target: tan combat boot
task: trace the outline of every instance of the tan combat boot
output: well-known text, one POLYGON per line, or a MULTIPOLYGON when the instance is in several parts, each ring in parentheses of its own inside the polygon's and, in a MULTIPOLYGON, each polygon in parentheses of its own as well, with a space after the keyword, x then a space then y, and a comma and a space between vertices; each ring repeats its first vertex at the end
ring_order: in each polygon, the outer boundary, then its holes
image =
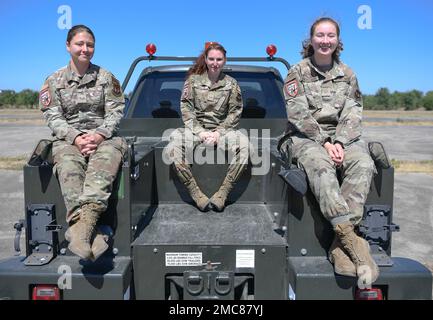
POLYGON ((330 262, 334 265, 334 270, 336 274, 352 277, 356 277, 356 268, 354 264, 348 255, 345 251, 342 245, 337 236, 335 236, 328 253, 329 258, 330 262))
POLYGON ((232 189, 234 184, 233 182, 232 182, 226 177, 218 191, 212 196, 210 200, 211 204, 216 211, 221 211, 224 209, 226 200, 227 200, 228 195, 232 189))
POLYGON ((69 244, 68 246, 69 250, 83 259, 87 260, 93 258, 93 254, 91 248, 90 242, 97 220, 99 216, 100 212, 99 210, 100 206, 95 204, 86 204, 81 207, 79 219, 76 223, 69 227, 65 234, 65 237, 69 244))
POLYGON ((108 248, 109 246, 107 242, 108 242, 109 236, 97 228, 96 233, 91 246, 92 255, 91 259, 94 261, 98 259, 108 248))
POLYGON ((201 191, 196 182, 194 178, 191 178, 189 182, 185 184, 186 187, 191 197, 196 204, 199 210, 204 211, 206 210, 209 204, 209 198, 201 191))
POLYGON ((370 248, 368 242, 364 239, 355 234, 353 224, 349 222, 335 225, 335 232, 344 248, 349 255, 356 268, 356 273, 360 281, 365 285, 369 285, 376 281, 379 275, 379 270, 377 265, 370 254, 370 248))
POLYGON ((191 169, 189 165, 185 163, 174 163, 173 167, 180 181, 184 184, 193 200, 196 204, 199 210, 204 211, 206 210, 209 204, 209 198, 201 191, 196 182, 192 174, 191 169))

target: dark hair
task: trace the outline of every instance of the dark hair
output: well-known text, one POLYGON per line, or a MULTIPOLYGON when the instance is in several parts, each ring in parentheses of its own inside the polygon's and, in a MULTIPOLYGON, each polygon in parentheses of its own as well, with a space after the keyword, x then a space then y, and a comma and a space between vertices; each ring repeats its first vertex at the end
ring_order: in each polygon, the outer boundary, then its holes
POLYGON ((315 29, 320 23, 324 22, 328 22, 333 23, 335 27, 337 32, 338 44, 335 50, 332 55, 332 58, 338 62, 339 62, 339 60, 340 52, 343 51, 343 44, 341 40, 340 39, 340 28, 338 23, 333 19, 329 17, 323 17, 318 19, 311 25, 310 32, 310 38, 303 41, 302 44, 303 49, 301 52, 302 57, 305 58, 309 57, 314 55, 314 51, 313 47, 311 43, 311 39, 314 35, 315 29))
POLYGON ((200 55, 197 59, 193 66, 188 70, 187 77, 188 77, 193 74, 202 74, 207 71, 207 66, 205 60, 210 50, 218 50, 222 52, 224 56, 225 59, 226 57, 226 51, 224 47, 220 44, 216 42, 211 42, 206 44, 205 49, 200 55))
POLYGON ((65 40, 69 43, 75 35, 81 32, 85 32, 89 33, 92 37, 95 42, 95 37, 91 29, 88 27, 84 25, 75 25, 69 30, 67 36, 67 40, 65 40))

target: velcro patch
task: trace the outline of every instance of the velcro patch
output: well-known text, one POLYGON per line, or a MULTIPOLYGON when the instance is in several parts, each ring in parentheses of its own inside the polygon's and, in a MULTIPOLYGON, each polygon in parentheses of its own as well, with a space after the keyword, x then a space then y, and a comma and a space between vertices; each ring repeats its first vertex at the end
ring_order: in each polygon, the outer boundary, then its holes
POLYGON ((286 94, 291 97, 296 97, 298 93, 299 89, 299 85, 297 79, 294 79, 286 83, 284 87, 285 91, 286 94))
POLYGON ((184 85, 181 99, 187 99, 189 96, 190 88, 189 81, 186 81, 184 85))
POLYGON ((51 104, 51 97, 50 92, 48 87, 46 87, 40 91, 39 96, 39 100, 42 106, 47 107, 51 104))
POLYGON ((356 99, 360 99, 362 95, 359 89, 358 89, 355 91, 355 95, 356 99))
POLYGON ((242 96, 240 88, 237 84, 236 86, 236 98, 237 102, 241 102, 242 100, 242 96))
POLYGON ((112 91, 113 95, 117 97, 121 96, 122 93, 119 81, 113 76, 112 77, 112 87, 113 85, 112 91))

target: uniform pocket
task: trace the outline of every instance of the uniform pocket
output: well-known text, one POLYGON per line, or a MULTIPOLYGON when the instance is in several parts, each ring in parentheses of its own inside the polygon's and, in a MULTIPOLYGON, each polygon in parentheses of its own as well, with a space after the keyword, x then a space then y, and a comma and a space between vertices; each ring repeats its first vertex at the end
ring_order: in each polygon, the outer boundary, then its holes
POLYGON ((71 118, 74 115, 78 113, 79 109, 79 107, 74 98, 75 96, 75 89, 77 88, 66 88, 64 89, 60 89, 59 92, 61 103, 62 109, 64 114, 66 118, 67 119, 71 118))
POLYGON ((333 91, 332 89, 333 96, 333 100, 332 104, 334 108, 339 109, 339 110, 343 108, 346 100, 348 88, 349 88, 349 84, 347 80, 343 78, 339 78, 341 79, 335 79, 333 82, 333 91))
POLYGON ((105 110, 104 109, 104 93, 103 88, 102 86, 99 86, 95 87, 86 89, 88 90, 87 92, 88 102, 90 106, 90 110, 94 113, 99 115, 103 115, 105 110))
POLYGON ((206 108, 208 104, 208 96, 209 92, 208 88, 200 86, 194 86, 194 97, 195 95, 194 102, 195 106, 194 104, 195 109, 202 111, 204 111, 206 108))
POLYGON ((313 114, 320 110, 322 107, 321 87, 320 82, 317 81, 313 82, 304 82, 303 84, 306 98, 307 98, 308 103, 310 112, 313 114))
POLYGON ((227 109, 229 96, 230 94, 230 90, 223 90, 221 91, 215 92, 215 101, 216 99, 215 107, 215 111, 216 111, 221 114, 225 113, 227 109))

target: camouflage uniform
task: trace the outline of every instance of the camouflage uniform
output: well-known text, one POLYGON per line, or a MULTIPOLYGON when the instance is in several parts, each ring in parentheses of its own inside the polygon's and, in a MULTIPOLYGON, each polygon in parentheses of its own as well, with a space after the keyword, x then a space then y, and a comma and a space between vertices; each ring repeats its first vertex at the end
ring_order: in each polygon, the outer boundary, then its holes
POLYGON ((96 204, 101 212, 106 210, 113 183, 127 147, 123 138, 115 136, 124 108, 124 98, 118 80, 109 72, 91 63, 84 76, 80 77, 73 71, 69 65, 60 69, 47 78, 40 93, 40 107, 49 126, 53 132, 54 139, 52 151, 55 166, 67 210, 67 222, 74 220, 79 213, 79 209, 83 204, 92 203, 96 204), (104 141, 100 143, 95 152, 88 157, 83 156, 74 143, 75 138, 82 133, 97 133, 105 137, 104 141))
POLYGON ((193 75, 188 78, 185 83, 181 100, 181 107, 182 117, 185 127, 175 130, 170 137, 170 142, 166 149, 169 156, 175 164, 182 166, 182 173, 178 177, 185 183, 193 176, 189 166, 192 162, 192 151, 201 141, 198 135, 203 132, 208 131, 216 131, 220 133, 220 137, 218 147, 231 152, 232 158, 227 174, 227 178, 233 183, 238 180, 248 162, 249 142, 248 138, 237 130, 243 107, 241 92, 240 88, 235 79, 225 74, 221 73, 218 81, 212 85, 208 77, 207 73, 200 75, 193 75))
POLYGON ((314 66, 309 57, 291 68, 285 81, 284 92, 289 123, 280 151, 290 150, 292 157, 306 172, 310 187, 316 198, 324 215, 334 226, 340 223, 350 221, 355 224, 359 223, 363 214, 363 206, 369 191, 371 181, 375 168, 364 142, 360 138, 361 134, 362 100, 356 77, 350 68, 343 63, 333 62, 332 69, 324 73, 314 66), (338 169, 323 146, 326 141, 332 143, 339 142, 343 146, 345 155, 342 167, 338 169), (340 186, 337 174, 341 169, 342 186, 340 186))

